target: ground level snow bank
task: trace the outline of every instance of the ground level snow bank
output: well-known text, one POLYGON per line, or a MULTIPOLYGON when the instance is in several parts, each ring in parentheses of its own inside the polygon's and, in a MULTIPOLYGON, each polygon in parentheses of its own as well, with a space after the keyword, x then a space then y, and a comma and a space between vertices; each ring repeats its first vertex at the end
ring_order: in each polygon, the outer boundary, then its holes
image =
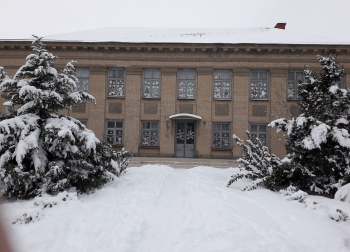
MULTIPOLYGON (((72 251, 100 251, 142 251, 189 251, 193 252, 216 251, 279 251, 304 251, 332 251, 343 252, 350 250, 350 221, 338 223, 300 205, 286 200, 277 193, 262 189, 246 192, 239 191, 247 181, 242 180, 226 188, 226 182, 237 169, 218 169, 207 167, 198 167, 191 169, 175 169, 165 166, 148 166, 128 168, 128 173, 92 195, 85 195, 76 200, 45 210, 45 214, 41 220, 27 225, 11 224, 20 214, 33 205, 34 201, 19 201, 5 204, 1 206, 4 223, 9 231, 10 239, 18 252, 25 251, 63 251, 67 252, 72 251)), ((323 201, 331 208, 339 208, 350 213, 350 204, 317 196, 309 196, 314 200, 323 201)))

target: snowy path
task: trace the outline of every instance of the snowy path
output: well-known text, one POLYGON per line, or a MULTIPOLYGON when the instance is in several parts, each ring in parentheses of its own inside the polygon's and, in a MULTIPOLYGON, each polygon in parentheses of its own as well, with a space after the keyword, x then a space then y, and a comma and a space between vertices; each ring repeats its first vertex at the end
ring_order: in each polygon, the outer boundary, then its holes
MULTIPOLYGON (((10 224, 20 213, 33 204, 33 201, 25 202, 20 201, 2 205, 2 211, 5 224, 11 232, 11 239, 19 251, 41 251, 45 252, 56 251, 119 251, 163 252, 174 251, 194 252, 215 251, 276 251, 280 252, 287 251, 318 251, 334 251, 341 252, 350 251, 350 222, 337 223, 313 211, 283 199, 279 194, 263 189, 247 192, 238 190, 244 185, 244 181, 233 184, 229 189, 224 186, 226 182, 236 169, 218 169, 207 167, 199 167, 191 169, 175 169, 165 166, 145 166, 137 168, 130 168, 127 174, 93 194, 82 196, 80 200, 59 205, 44 211, 44 220, 26 225, 10 224)), ((350 212, 350 204, 315 196, 311 199, 318 199, 350 212)))

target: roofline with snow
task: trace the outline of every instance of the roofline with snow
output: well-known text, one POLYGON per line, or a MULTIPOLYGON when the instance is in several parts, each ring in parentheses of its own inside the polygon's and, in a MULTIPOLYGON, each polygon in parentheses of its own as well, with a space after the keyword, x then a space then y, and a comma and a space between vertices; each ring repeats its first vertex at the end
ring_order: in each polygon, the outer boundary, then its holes
MULTIPOLYGON (((169 41, 165 42, 145 41, 139 41, 135 42, 131 41, 126 42, 124 41, 99 41, 77 40, 57 40, 47 39, 43 38, 43 42, 46 44, 52 43, 87 44, 112 44, 110 43, 117 44, 150 44, 154 45, 167 44, 172 44, 195 45, 251 45, 283 45, 306 46, 310 45, 329 46, 350 46, 350 42, 307 42, 297 43, 299 42, 291 43, 271 43, 260 42, 258 43, 254 42, 236 43, 214 42, 206 43, 208 42, 203 43, 195 42, 179 42, 173 41, 175 42, 169 41)), ((34 40, 30 38, 26 39, 0 39, 0 42, 4 43, 8 42, 9 43, 26 43, 30 42, 30 43, 34 40)))
MULTIPOLYGON (((211 52, 215 53, 220 51, 225 52, 251 52, 258 53, 262 52, 297 53, 316 53, 323 52, 327 53, 331 52, 336 53, 350 53, 350 44, 332 43, 334 44, 300 44, 248 43, 183 43, 143 42, 89 42, 67 41, 58 41, 42 40, 46 45, 48 50, 56 51, 72 51, 77 50, 82 51, 86 50, 91 51, 122 51, 134 51, 138 52, 143 51, 156 51, 161 52, 165 51, 174 52, 211 52)), ((0 39, 0 50, 31 50, 32 40, 30 39, 10 40, 0 39)))

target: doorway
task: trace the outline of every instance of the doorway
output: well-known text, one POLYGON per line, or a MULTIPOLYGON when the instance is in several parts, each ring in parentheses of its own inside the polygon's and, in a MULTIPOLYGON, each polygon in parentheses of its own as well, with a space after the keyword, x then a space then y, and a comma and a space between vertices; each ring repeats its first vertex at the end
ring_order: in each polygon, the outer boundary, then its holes
POLYGON ((195 122, 176 122, 176 126, 175 145, 175 157, 180 157, 191 158, 195 157, 195 125, 196 127, 195 122))

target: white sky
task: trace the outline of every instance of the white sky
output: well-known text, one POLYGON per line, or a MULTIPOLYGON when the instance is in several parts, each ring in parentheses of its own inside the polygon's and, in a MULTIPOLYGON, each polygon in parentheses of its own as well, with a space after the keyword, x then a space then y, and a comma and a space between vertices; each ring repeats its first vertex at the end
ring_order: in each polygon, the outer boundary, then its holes
POLYGON ((172 27, 233 28, 268 27, 272 27, 279 22, 287 22, 286 30, 288 30, 340 39, 350 41, 349 25, 350 21, 350 0, 221 0, 123 0, 54 0, 0 0, 0 22, 1 26, 0 39, 30 38, 32 34, 43 36, 108 27, 172 27))

